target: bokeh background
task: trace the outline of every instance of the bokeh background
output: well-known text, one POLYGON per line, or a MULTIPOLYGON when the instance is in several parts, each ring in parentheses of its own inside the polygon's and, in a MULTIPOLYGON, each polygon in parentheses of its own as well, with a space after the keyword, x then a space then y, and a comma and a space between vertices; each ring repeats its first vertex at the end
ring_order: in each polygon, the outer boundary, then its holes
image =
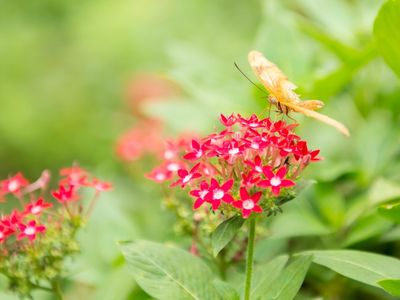
MULTIPOLYGON (((300 116, 294 117, 302 123, 301 131, 315 149, 320 147, 324 161, 310 168, 305 176, 319 181, 300 199, 284 207, 286 213, 277 218, 271 226, 275 242, 259 243, 258 258, 264 260, 286 247, 289 241, 311 245, 323 235, 331 246, 369 250, 399 256, 400 229, 372 211, 371 207, 377 203, 400 196, 400 89, 398 79, 379 55, 372 36, 374 19, 383 0, 325 0, 321 1, 303 0, 228 1, 136 0, 62 0, 14 1, 0 0, 0 176, 4 178, 21 170, 32 181, 46 168, 55 173, 61 167, 77 162, 98 176, 114 182, 114 191, 102 198, 89 224, 81 237, 82 253, 71 265, 70 283, 66 287, 69 299, 151 299, 134 284, 119 254, 116 241, 140 238, 163 241, 174 240, 173 219, 160 204, 161 193, 157 186, 143 177, 155 164, 151 159, 129 162, 123 160, 117 155, 116 144, 119 137, 132 127, 141 126, 133 89, 144 86, 152 92, 152 81, 146 82, 146 78, 162 78, 172 90, 159 99, 140 104, 142 114, 163 120, 163 131, 166 136, 188 131, 201 133, 214 128, 220 113, 262 114, 267 101, 234 67, 233 62, 237 62, 244 72, 254 78, 247 61, 247 51, 258 49, 281 67, 298 87, 303 99, 322 99, 326 104, 323 112, 343 122, 350 128, 352 136, 347 140, 330 127, 300 116), (352 234, 346 234, 350 225, 352 234)), ((387 299, 377 291, 373 291, 374 299, 387 299)), ((16 298, 7 294, 0 294, 1 299, 10 300, 16 298)), ((38 299, 50 299, 46 294, 37 294, 38 299)))

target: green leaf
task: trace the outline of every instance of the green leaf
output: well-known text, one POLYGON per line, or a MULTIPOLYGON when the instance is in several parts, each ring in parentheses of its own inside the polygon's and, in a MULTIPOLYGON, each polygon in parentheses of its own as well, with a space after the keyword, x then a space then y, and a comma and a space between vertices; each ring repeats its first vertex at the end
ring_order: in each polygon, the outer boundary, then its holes
POLYGON ((120 247, 134 277, 138 284, 150 295, 155 298, 168 300, 173 299, 195 299, 199 300, 208 299, 221 299, 213 285, 212 286, 213 275, 211 271, 203 261, 187 252, 180 249, 170 247, 157 243, 145 241, 140 241, 122 244, 120 247))
POLYGON ((223 281, 217 279, 213 281, 213 283, 219 294, 224 300, 240 300, 240 298, 236 290, 229 284, 223 281))
POLYGON ((390 278, 400 278, 400 260, 392 257, 372 253, 350 250, 324 250, 320 251, 308 251, 302 253, 314 255, 314 263, 322 265, 344 276, 361 282, 367 284, 378 287, 377 281, 390 278))
POLYGON ((239 216, 235 216, 226 220, 220 224, 218 226, 212 234, 211 240, 213 251, 214 256, 217 256, 220 251, 231 241, 242 226, 244 222, 243 218, 239 216))
POLYGON ((294 260, 290 265, 283 270, 279 276, 272 282, 270 286, 271 288, 262 296, 261 300, 290 300, 294 298, 300 289, 305 277, 308 270, 312 261, 312 255, 301 255, 294 260))
POLYGON ((400 279, 384 279, 386 280, 381 280, 377 282, 383 289, 389 293, 394 296, 400 296, 400 279))
POLYGON ((400 78, 400 29, 399 31, 400 25, 400 0, 389 0, 382 6, 375 20, 374 29, 374 36, 376 40, 378 49, 381 54, 386 62, 400 78))
POLYGON ((288 256, 286 255, 277 257, 269 262, 255 267, 253 284, 251 292, 251 299, 258 299, 261 297, 271 289, 273 281, 277 279, 288 260, 288 256))
POLYGON ((378 208, 378 211, 380 215, 396 223, 400 224, 400 203, 393 205, 390 204, 384 205, 378 208))

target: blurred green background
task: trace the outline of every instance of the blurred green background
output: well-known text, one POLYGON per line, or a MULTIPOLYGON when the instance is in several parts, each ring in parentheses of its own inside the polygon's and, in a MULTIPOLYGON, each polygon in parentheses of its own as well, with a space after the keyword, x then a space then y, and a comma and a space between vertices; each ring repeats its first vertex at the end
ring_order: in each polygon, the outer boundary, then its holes
MULTIPOLYGON (((82 255, 71 264, 71 281, 67 287, 69 299, 150 299, 135 284, 123 265, 116 246, 118 240, 141 238, 164 241, 174 239, 173 220, 160 206, 160 194, 153 183, 143 179, 142 173, 151 169, 152 165, 123 163, 115 154, 115 143, 119 135, 136 123, 126 100, 126 91, 135 74, 146 72, 166 75, 178 85, 182 94, 166 102, 157 102, 146 107, 148 114, 164 119, 171 134, 187 130, 202 132, 214 128, 219 113, 239 112, 243 114, 260 113, 265 107, 265 101, 234 67, 232 62, 237 62, 245 72, 254 78, 247 61, 248 50, 258 49, 282 68, 292 81, 296 83, 303 98, 323 100, 327 105, 322 111, 346 124, 351 130, 351 138, 345 139, 333 129, 316 121, 296 116, 302 123, 301 131, 314 148, 320 148, 325 160, 309 169, 306 178, 315 178, 319 182, 302 197, 283 209, 288 212, 272 223, 272 231, 280 247, 290 239, 309 237, 311 246, 316 237, 343 231, 351 226, 351 234, 331 237, 333 247, 359 248, 398 256, 400 235, 399 229, 375 213, 370 207, 387 200, 400 197, 400 89, 398 79, 379 55, 372 35, 374 19, 383 1, 371 0, 301 0, 284 1, 280 0, 251 1, 115 0, 80 1, 72 0, 0 0, 0 175, 4 178, 20 170, 33 180, 46 168, 54 172, 75 161, 98 176, 115 182, 114 191, 103 198, 81 239, 83 244, 82 255)), ((268 257, 261 244, 259 251, 260 261, 268 257)), ((1 294, 0 299, 15 299, 7 294, 1 294)), ((387 299, 376 291, 378 299, 387 299)))

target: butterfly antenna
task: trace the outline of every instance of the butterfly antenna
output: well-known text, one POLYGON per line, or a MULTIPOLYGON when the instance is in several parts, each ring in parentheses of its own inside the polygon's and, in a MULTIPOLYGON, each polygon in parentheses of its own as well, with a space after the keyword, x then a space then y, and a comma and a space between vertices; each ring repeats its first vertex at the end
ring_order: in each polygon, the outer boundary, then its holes
POLYGON ((251 83, 259 90, 264 93, 266 92, 262 89, 249 78, 240 68, 235 61, 234 64, 235 66, 243 76, 251 83))

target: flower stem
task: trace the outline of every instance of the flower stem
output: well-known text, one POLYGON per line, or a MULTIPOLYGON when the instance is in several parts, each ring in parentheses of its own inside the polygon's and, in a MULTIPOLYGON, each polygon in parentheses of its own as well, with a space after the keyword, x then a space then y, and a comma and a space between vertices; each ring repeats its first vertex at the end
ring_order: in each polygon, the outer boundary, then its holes
POLYGON ((63 300, 62 290, 61 289, 60 280, 56 279, 51 282, 52 288, 52 290, 54 294, 55 295, 57 300, 63 300))
POLYGON ((250 296, 253 268, 253 263, 254 245, 255 237, 256 219, 255 217, 251 217, 249 221, 249 225, 248 242, 247 249, 246 268, 245 289, 244 300, 250 300, 250 296))

